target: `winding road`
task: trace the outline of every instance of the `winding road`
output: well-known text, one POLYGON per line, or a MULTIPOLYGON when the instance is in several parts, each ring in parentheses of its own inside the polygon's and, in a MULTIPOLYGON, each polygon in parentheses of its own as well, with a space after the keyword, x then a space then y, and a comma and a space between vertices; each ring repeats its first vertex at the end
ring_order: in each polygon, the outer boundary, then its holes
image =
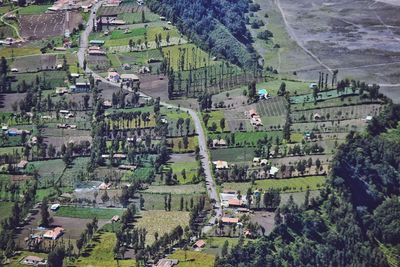
MULTIPOLYGON (((204 169, 207 190, 210 200, 215 200, 214 208, 215 212, 215 216, 211 216, 209 219, 209 224, 214 224, 216 218, 220 218, 222 215, 222 209, 217 191, 217 188, 211 172, 211 162, 208 153, 206 138, 200 119, 196 111, 191 109, 179 107, 165 102, 160 102, 161 105, 184 111, 189 113, 193 119, 196 131, 198 135, 201 162, 204 169)), ((79 64, 83 69, 86 51, 89 43, 89 36, 93 28, 93 22, 95 18, 95 14, 102 4, 103 1, 98 1, 92 8, 90 16, 87 25, 80 38, 80 47, 77 53, 79 64)), ((119 84, 108 81, 86 66, 85 72, 88 74, 92 74, 93 77, 100 80, 105 83, 115 86, 119 84)), ((203 227, 202 233, 212 230, 212 226, 207 225, 203 227)), ((139 92, 141 96, 150 97, 142 92, 141 92, 139 92)))

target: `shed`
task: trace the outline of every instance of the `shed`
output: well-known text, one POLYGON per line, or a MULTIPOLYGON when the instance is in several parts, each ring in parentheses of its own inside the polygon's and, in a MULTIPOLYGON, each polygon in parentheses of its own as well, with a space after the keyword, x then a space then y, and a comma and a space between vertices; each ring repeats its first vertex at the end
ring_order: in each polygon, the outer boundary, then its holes
POLYGON ((193 248, 201 248, 205 247, 206 243, 204 240, 198 240, 194 243, 193 248))
POLYGON ((60 227, 57 227, 52 230, 49 230, 44 233, 43 237, 47 239, 51 239, 54 240, 58 239, 62 234, 63 236, 64 230, 64 229, 60 227))
POLYGON ((214 161, 213 163, 216 167, 216 169, 227 169, 228 167, 228 163, 225 161, 217 160, 219 161, 214 161))
POLYGON ((237 224, 239 222, 239 218, 238 218, 222 217, 221 219, 222 223, 227 224, 237 224))
POLYGON ((130 81, 139 81, 139 77, 137 75, 133 74, 121 74, 121 76, 120 76, 123 82, 130 81))
POLYGON ((17 168, 21 170, 21 169, 25 169, 28 163, 28 161, 24 160, 22 160, 17 164, 17 168))

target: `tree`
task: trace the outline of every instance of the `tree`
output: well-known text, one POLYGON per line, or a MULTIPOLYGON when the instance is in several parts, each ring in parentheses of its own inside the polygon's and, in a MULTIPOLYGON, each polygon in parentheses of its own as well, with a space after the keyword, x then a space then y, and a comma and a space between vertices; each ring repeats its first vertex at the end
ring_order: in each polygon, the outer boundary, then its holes
POLYGON ((65 251, 63 247, 58 247, 49 253, 48 258, 48 266, 51 267, 58 267, 63 266, 63 262, 65 255, 65 251))
POLYGON ((229 243, 228 240, 225 240, 225 241, 222 247, 221 252, 221 257, 223 257, 227 256, 228 252, 229 243))
POLYGON ((146 21, 145 17, 145 13, 144 10, 142 10, 141 15, 142 24, 143 23, 147 22, 146 21))
POLYGON ((102 202, 105 203, 109 201, 110 199, 108 195, 107 191, 106 189, 101 197, 102 202))
POLYGON ((48 205, 48 201, 47 198, 45 198, 42 200, 41 209, 41 225, 45 227, 48 227, 50 222, 50 215, 48 209, 49 209, 48 205))
POLYGON ((257 82, 253 81, 248 85, 248 96, 250 99, 254 99, 256 96, 256 83, 257 82))
POLYGON ((280 202, 281 200, 279 191, 276 189, 270 189, 264 193, 264 195, 263 199, 264 205, 267 209, 271 209, 273 210, 280 206, 280 202))
POLYGON ((145 201, 142 194, 140 194, 140 209, 143 210, 144 209, 144 205, 145 201))
POLYGON ((221 118, 220 121, 220 123, 221 131, 224 132, 225 126, 225 118, 221 118))
POLYGON ((286 86, 285 82, 282 82, 278 91, 278 95, 280 96, 284 96, 286 93, 286 86))
POLYGON ((281 215, 280 210, 278 207, 275 211, 274 218, 274 222, 275 226, 277 226, 281 224, 283 222, 282 219, 281 215))

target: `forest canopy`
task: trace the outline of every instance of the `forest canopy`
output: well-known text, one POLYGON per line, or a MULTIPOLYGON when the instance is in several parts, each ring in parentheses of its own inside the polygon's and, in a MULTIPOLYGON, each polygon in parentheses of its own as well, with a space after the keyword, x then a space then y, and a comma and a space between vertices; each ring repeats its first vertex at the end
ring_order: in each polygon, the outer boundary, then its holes
POLYGON ((225 58, 232 63, 244 67, 253 67, 257 61, 257 57, 252 45, 252 39, 250 34, 246 27, 246 13, 249 8, 249 0, 237 0, 233 1, 227 0, 201 0, 197 1, 187 0, 149 0, 147 3, 151 10, 165 16, 175 24, 179 30, 188 36, 193 41, 201 47, 215 55, 225 58))

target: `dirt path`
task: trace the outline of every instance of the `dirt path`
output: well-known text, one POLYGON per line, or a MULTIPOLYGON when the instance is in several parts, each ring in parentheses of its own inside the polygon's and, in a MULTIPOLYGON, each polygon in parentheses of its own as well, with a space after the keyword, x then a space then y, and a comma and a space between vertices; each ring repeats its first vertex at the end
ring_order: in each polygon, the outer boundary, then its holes
POLYGON ((276 0, 274 1, 279 10, 281 14, 286 27, 287 31, 292 39, 296 42, 301 49, 302 49, 309 55, 319 64, 324 68, 330 72, 332 74, 333 74, 333 70, 319 59, 318 57, 304 46, 297 37, 294 31, 287 21, 286 15, 280 4, 280 0, 276 0))
POLYGON ((18 9, 15 9, 6 13, 0 17, 0 21, 6 25, 12 28, 14 28, 12 29, 16 32, 16 36, 17 35, 19 40, 23 41, 23 39, 20 34, 18 28, 4 20, 4 18, 10 14, 15 12, 19 10, 21 8, 16 8, 18 9))

